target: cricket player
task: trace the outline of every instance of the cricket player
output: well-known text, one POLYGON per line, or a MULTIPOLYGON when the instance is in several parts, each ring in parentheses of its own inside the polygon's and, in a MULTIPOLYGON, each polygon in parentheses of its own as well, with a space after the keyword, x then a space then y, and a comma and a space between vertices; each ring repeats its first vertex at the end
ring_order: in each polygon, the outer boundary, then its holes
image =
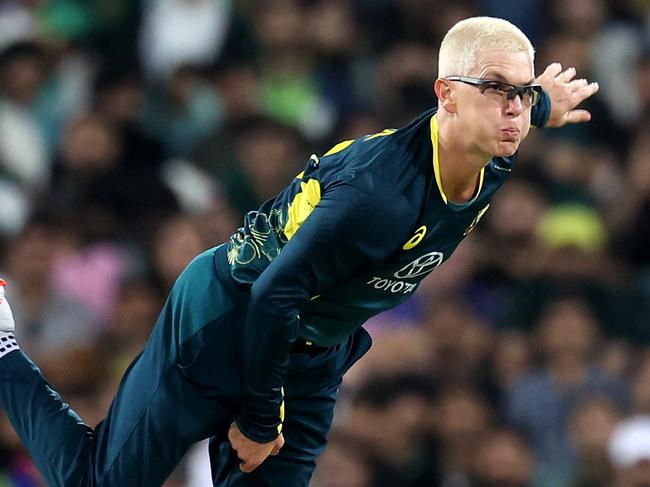
POLYGON ((575 107, 598 90, 598 84, 575 78, 575 69, 552 64, 536 79, 532 44, 520 30, 505 20, 482 17, 463 20, 449 30, 440 47, 438 76, 433 87, 439 103, 406 126, 339 143, 323 155, 312 155, 301 173, 277 196, 246 216, 243 226, 225 243, 198 255, 177 279, 144 350, 128 369, 105 419, 94 430, 85 424, 46 382, 35 365, 20 351, 13 335, 14 323, 6 298, 0 306, 0 404, 50 486, 117 487, 160 486, 194 442, 208 437, 214 486, 307 486, 318 456, 324 450, 342 375, 370 348, 371 340, 362 325, 369 317, 400 304, 415 292, 421 280, 443 263, 488 210, 493 195, 514 169, 518 148, 532 126, 549 127, 588 121, 591 114, 575 107))

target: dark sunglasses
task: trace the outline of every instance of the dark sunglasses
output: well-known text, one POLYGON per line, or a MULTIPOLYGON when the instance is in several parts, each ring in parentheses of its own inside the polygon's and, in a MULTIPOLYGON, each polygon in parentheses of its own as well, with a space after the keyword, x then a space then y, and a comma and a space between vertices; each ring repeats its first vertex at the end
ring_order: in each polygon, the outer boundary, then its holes
POLYGON ((451 76, 444 78, 450 81, 459 81, 477 87, 482 95, 488 98, 507 103, 513 100, 518 96, 520 97, 524 106, 529 107, 536 105, 540 99, 542 90, 542 86, 538 84, 526 85, 515 85, 495 80, 471 77, 463 76, 451 76))

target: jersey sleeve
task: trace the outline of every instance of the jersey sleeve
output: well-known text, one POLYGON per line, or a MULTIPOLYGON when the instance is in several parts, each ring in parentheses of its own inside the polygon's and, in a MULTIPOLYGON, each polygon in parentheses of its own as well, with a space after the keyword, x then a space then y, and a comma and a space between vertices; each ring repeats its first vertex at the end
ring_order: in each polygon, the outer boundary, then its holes
POLYGON ((282 389, 292 344, 297 339, 300 306, 312 297, 361 270, 365 266, 388 257, 401 244, 410 229, 412 213, 403 195, 371 174, 365 174, 347 181, 336 183, 327 189, 313 211, 279 254, 260 275, 252 286, 244 333, 244 378, 246 394, 237 423, 243 434, 256 442, 270 442, 281 432, 282 422, 280 411, 283 399, 282 389))

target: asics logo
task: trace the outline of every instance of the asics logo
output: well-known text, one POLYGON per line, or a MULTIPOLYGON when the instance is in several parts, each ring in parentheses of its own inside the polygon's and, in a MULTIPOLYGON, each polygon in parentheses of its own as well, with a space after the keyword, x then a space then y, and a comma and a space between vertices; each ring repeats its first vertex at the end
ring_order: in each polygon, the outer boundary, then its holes
POLYGON ((409 250, 413 248, 419 244, 426 234, 427 228, 425 225, 423 225, 417 229, 413 237, 412 237, 403 245, 402 250, 409 250))
POLYGON ((428 273, 441 264, 444 258, 444 254, 440 252, 435 251, 423 255, 411 262, 394 273, 395 278, 406 279, 423 275, 428 273))

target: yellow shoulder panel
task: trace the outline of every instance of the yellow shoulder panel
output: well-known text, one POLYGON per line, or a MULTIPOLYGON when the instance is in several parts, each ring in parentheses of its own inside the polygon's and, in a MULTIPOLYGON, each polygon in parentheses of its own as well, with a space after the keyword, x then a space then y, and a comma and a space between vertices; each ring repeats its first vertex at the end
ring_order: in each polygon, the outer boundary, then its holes
POLYGON ((342 151, 343 150, 352 144, 355 140, 356 139, 352 139, 350 140, 346 140, 341 142, 337 144, 324 154, 323 157, 335 154, 342 151))
POLYGON ((289 205, 287 215, 287 222, 284 227, 283 231, 287 239, 291 239, 295 233, 308 217, 321 199, 321 188, 319 183, 316 179, 311 179, 306 182, 300 182, 301 191, 296 194, 293 200, 289 205))
POLYGON ((396 133, 397 129, 384 129, 383 131, 376 133, 365 138, 365 142, 366 141, 379 137, 387 136, 392 135, 395 131, 396 133))

